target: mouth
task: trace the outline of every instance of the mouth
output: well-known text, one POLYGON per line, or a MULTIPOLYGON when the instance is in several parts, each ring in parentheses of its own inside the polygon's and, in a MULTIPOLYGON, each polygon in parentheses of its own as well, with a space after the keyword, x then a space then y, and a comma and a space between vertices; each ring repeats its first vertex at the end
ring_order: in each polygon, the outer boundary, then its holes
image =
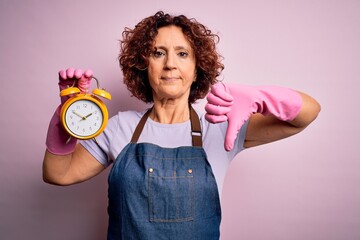
POLYGON ((162 80, 167 81, 175 81, 181 79, 179 77, 165 76, 161 77, 162 80))

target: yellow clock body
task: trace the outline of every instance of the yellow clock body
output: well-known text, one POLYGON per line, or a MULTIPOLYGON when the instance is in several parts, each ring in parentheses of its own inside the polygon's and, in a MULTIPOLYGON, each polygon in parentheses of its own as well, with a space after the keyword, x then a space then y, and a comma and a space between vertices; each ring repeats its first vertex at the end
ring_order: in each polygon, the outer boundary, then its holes
POLYGON ((107 124, 108 120, 108 111, 106 105, 97 97, 91 94, 80 93, 73 96, 66 101, 63 105, 61 110, 60 115, 61 122, 65 130, 72 136, 78 139, 84 140, 93 138, 99 135, 105 128, 107 124))

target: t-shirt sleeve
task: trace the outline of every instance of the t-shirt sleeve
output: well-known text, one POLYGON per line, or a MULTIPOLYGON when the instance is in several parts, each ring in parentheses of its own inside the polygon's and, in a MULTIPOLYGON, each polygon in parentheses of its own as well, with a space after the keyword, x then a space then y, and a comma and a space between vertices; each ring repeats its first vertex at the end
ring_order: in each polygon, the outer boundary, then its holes
POLYGON ((145 112, 145 111, 140 112, 132 111, 127 111, 123 112, 119 112, 114 116, 109 119, 108 124, 103 133, 96 137, 96 140, 90 140, 82 141, 81 143, 87 150, 93 156, 102 164, 107 167, 114 162, 124 147, 129 143, 136 126, 136 125, 145 112))
POLYGON ((108 124, 104 131, 98 136, 94 139, 81 141, 80 143, 83 147, 103 165, 107 167, 111 164, 113 160, 110 153, 111 143, 113 137, 116 132, 117 127, 118 123, 118 119, 117 116, 113 116, 115 117, 110 118, 108 122, 108 124))

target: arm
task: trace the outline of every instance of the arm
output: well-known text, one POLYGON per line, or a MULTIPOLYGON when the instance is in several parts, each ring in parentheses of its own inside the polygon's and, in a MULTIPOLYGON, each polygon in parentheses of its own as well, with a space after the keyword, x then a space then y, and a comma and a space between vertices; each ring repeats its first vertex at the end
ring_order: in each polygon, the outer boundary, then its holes
POLYGON ((43 178, 44 182, 51 184, 60 185, 64 186, 82 182, 91 178, 103 171, 106 168, 99 162, 81 145, 77 144, 75 148, 74 152, 66 155, 57 155, 53 154, 46 150, 43 162, 43 178))
POLYGON ((297 116, 291 121, 284 121, 280 120, 273 116, 264 116, 260 114, 255 114, 251 116, 249 122, 246 135, 244 146, 246 148, 257 146, 263 144, 269 143, 275 141, 288 137, 298 133, 305 129, 311 122, 315 120, 321 108, 318 102, 307 94, 301 93, 299 92, 302 98, 302 104, 301 109, 297 116))
POLYGON ((228 125, 225 140, 225 150, 231 150, 240 128, 248 119, 249 121, 244 147, 251 147, 285 138, 301 131, 313 121, 317 116, 320 110, 320 105, 311 97, 303 93, 297 92, 291 89, 274 86, 261 86, 227 85, 220 83, 211 87, 211 91, 207 98, 208 102, 205 108, 207 112, 206 119, 210 122, 214 123, 228 121, 228 125))
MULTIPOLYGON (((73 138, 68 142, 69 136, 61 125, 59 113, 60 113, 61 105, 60 105, 55 112, 50 122, 47 135, 46 144, 47 148, 43 162, 43 180, 48 183, 59 185, 68 185, 78 183, 86 180, 100 173, 105 168, 92 155, 73 138)), ((65 71, 59 71, 59 83, 60 91, 69 86, 75 85, 83 92, 87 92, 92 75, 92 71, 88 70, 83 73, 82 70, 69 68, 65 71)), ((61 104, 62 104, 66 101, 67 97, 62 97, 61 104)))

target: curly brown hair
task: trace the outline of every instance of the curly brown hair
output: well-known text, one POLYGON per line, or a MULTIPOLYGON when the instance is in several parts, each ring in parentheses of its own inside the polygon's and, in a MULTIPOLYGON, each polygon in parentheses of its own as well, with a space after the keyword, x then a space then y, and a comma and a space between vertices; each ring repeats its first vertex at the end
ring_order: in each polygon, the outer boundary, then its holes
POLYGON ((158 29, 165 26, 174 25, 180 27, 191 46, 195 54, 196 62, 196 70, 197 76, 196 80, 191 87, 189 99, 189 103, 193 103, 197 100, 205 97, 208 92, 211 85, 218 82, 217 78, 225 67, 221 62, 221 56, 217 53, 215 44, 219 42, 219 36, 211 32, 209 29, 192 18, 190 19, 183 15, 173 16, 160 11, 154 15, 144 19, 136 25, 134 29, 127 28, 122 32, 123 39, 121 42, 121 51, 118 58, 120 65, 124 75, 124 82, 130 92, 137 98, 147 103, 153 102, 152 90, 150 86, 147 74, 147 69, 149 62, 148 58, 154 51, 154 39, 158 33, 158 29))

